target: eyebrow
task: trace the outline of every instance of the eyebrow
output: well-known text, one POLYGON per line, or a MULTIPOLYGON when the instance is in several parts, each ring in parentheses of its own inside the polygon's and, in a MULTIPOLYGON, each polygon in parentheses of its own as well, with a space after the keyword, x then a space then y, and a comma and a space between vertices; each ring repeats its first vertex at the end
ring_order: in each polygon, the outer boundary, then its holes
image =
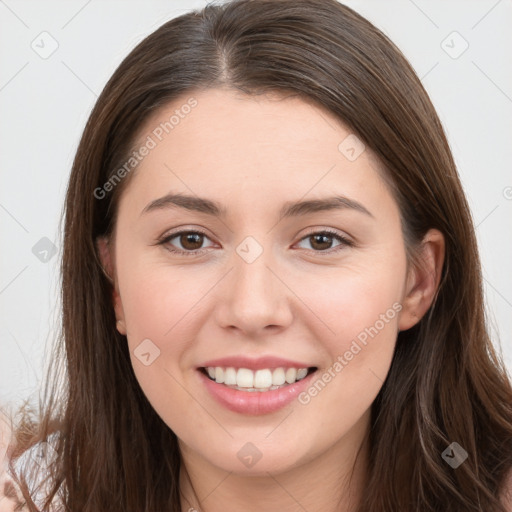
MULTIPOLYGON (((370 211, 360 203, 352 199, 338 195, 323 198, 301 201, 291 201, 284 203, 279 214, 279 221, 285 218, 303 216, 314 213, 331 210, 353 210, 374 218, 370 211)), ((141 215, 157 210, 169 208, 178 208, 201 213, 217 217, 225 218, 227 214, 226 208, 216 201, 200 197, 177 193, 171 193, 150 202, 143 210, 141 215)))

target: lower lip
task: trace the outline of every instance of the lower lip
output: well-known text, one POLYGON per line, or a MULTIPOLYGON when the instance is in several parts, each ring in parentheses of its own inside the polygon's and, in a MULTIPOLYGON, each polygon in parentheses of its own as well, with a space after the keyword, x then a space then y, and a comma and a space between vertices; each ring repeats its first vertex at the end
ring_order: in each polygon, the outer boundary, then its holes
POLYGON ((256 391, 252 392, 233 389, 212 380, 205 375, 202 371, 198 370, 198 372, 207 389, 218 402, 229 410, 239 413, 251 415, 259 415, 271 413, 281 409, 294 400, 304 389, 308 387, 316 371, 309 374, 304 378, 292 384, 289 384, 282 388, 263 392, 256 391))

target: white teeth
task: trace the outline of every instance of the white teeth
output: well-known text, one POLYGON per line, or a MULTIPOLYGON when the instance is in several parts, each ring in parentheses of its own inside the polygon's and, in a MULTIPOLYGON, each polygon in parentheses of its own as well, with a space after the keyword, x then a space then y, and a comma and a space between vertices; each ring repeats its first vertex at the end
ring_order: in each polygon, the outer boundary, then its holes
POLYGON ((224 384, 229 385, 236 385, 237 383, 237 372, 234 367, 229 367, 225 369, 224 378, 224 384))
POLYGON ((223 383, 224 381, 224 371, 222 367, 215 367, 215 379, 217 383, 223 383))
POLYGON ((254 384, 254 374, 251 369, 241 368, 237 371, 236 382, 237 386, 247 388, 252 388, 254 384))
POLYGON ((307 374, 307 369, 303 368, 298 370, 297 369, 296 379, 299 380, 303 379, 307 374))
POLYGON ((286 370, 285 379, 287 383, 291 383, 295 382, 297 375, 297 370, 294 368, 289 368, 286 370))
POLYGON ((285 373, 283 368, 278 368, 273 371, 272 376, 272 385, 279 386, 284 384, 285 382, 285 373))
POLYGON ((237 369, 232 367, 207 367, 206 370, 211 379, 220 384, 224 384, 235 389, 240 389, 246 391, 264 391, 276 389, 295 382, 305 378, 308 372, 308 368, 295 369, 297 368, 286 368, 281 367, 274 369, 262 369, 255 371, 245 368, 241 368, 237 369))
POLYGON ((253 387, 262 389, 269 388, 272 384, 272 374, 271 370, 267 369, 257 370, 254 377, 254 383, 253 387))

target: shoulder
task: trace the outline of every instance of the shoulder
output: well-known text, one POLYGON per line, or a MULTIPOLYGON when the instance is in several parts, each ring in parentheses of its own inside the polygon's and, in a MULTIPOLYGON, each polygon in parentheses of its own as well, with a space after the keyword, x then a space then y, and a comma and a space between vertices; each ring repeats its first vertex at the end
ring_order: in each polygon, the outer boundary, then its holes
MULTIPOLYGON (((55 455, 53 445, 57 438, 57 434, 53 434, 48 438, 48 442, 39 443, 24 452, 14 463, 16 473, 22 469, 31 493, 31 497, 37 507, 41 507, 44 501, 45 493, 50 489, 46 478, 49 474, 48 467, 55 455)), ((26 504, 21 492, 9 470, 9 457, 8 448, 11 437, 10 428, 0 420, 0 458, 1 462, 0 471, 0 512, 28 512, 29 508, 26 504)), ((56 498, 52 502, 52 506, 56 506, 58 511, 61 502, 56 498)))
POLYGON ((29 509, 25 507, 19 508, 23 506, 23 501, 21 497, 21 493, 8 472, 8 449, 11 438, 11 431, 9 425, 0 415, 0 495, 0 512, 24 511, 29 509))
POLYGON ((22 498, 21 493, 15 483, 4 470, 0 475, 0 512, 24 512, 29 510, 22 498))

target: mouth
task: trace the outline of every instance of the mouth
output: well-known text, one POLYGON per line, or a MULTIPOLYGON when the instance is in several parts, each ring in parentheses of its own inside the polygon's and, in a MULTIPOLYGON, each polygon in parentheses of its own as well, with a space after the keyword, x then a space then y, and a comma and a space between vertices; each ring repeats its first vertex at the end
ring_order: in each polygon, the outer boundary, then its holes
POLYGON ((252 370, 244 367, 225 366, 206 366, 197 368, 197 374, 204 389, 219 405, 235 413, 246 415, 261 415, 273 413, 292 403, 311 384, 318 369, 317 367, 295 367, 260 368, 252 370))
POLYGON ((308 367, 302 368, 288 367, 266 368, 256 370, 252 370, 248 368, 243 368, 216 366, 210 366, 206 367, 200 367, 199 371, 211 381, 237 391, 250 392, 268 392, 288 387, 306 378, 316 371, 318 367, 308 367))

